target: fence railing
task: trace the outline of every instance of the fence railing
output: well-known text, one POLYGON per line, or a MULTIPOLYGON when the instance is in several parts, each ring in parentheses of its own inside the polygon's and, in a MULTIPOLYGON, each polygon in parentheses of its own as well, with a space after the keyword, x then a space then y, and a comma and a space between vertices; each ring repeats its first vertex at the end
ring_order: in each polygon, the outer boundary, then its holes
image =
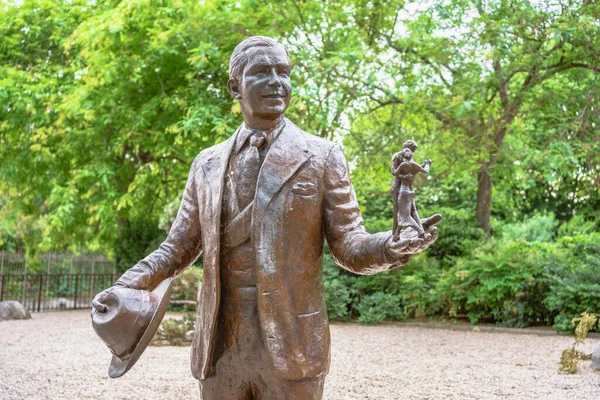
POLYGON ((0 254, 0 301, 15 300, 20 302, 31 311, 37 312, 69 309, 88 308, 94 295, 114 283, 116 263, 101 255, 92 255, 78 256, 67 254, 48 253, 40 255, 36 261, 37 265, 36 270, 32 271, 29 267, 29 260, 21 253, 10 253, 3 251, 0 254))
POLYGON ((0 301, 17 300, 32 312, 55 311, 73 309, 91 308, 91 301, 96 294, 112 285, 115 278, 115 273, 105 274, 57 274, 37 273, 35 274, 10 274, 0 275, 0 301))
MULTIPOLYGON (((108 260, 104 255, 80 255, 76 256, 71 254, 55 253, 51 253, 40 254, 36 260, 38 267, 48 274, 55 273, 66 273, 70 274, 85 273, 97 273, 104 274, 114 272, 115 266, 115 261, 108 260)), ((7 274, 23 274, 29 267, 31 263, 23 253, 9 253, 1 250, 0 255, 0 275, 7 274)))

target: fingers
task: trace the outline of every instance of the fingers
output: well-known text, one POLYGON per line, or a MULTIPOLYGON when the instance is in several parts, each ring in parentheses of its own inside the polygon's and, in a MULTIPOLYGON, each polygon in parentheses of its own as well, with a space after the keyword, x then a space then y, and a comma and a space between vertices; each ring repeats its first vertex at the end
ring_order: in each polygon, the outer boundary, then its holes
POLYGON ((438 228, 434 226, 434 227, 429 230, 428 232, 431 234, 430 243, 434 243, 438 238, 438 228))
POLYGON ((411 239, 408 248, 407 247, 408 252, 413 253, 417 251, 421 246, 423 244, 424 240, 423 238, 414 238, 416 239, 411 239))
POLYGON ((419 253, 425 250, 438 239, 438 229, 436 226, 432 226, 421 236, 416 236, 412 235, 411 229, 402 232, 401 236, 399 241, 390 240, 388 250, 395 258, 399 258, 405 255, 410 255, 419 253))
POLYGON ((102 303, 107 295, 114 289, 112 287, 103 291, 96 295, 92 301, 92 307, 98 312, 103 313, 107 311, 107 307, 103 304, 102 303))
POLYGON ((401 236, 399 240, 397 241, 392 241, 390 246, 393 251, 401 251, 407 248, 411 243, 411 239, 407 238, 401 236))
POLYGON ((430 247, 438 238, 438 231, 437 227, 434 226, 427 231, 424 236, 424 239, 418 251, 417 252, 423 251, 430 247))
POLYGON ((93 299, 92 302, 92 307, 98 312, 103 313, 107 311, 107 307, 95 299, 93 299))
POLYGON ((425 233, 420 236, 416 236, 416 232, 411 228, 402 231, 399 241, 390 240, 388 250, 395 258, 399 258, 405 255, 409 255, 419 253, 425 250, 438 239, 438 229, 435 225, 442 220, 441 215, 437 214, 424 220, 423 224, 426 230, 425 233))
POLYGON ((398 256, 405 254, 411 254, 416 252, 420 248, 424 241, 424 238, 420 237, 415 237, 411 238, 401 237, 399 241, 396 242, 392 241, 389 248, 390 251, 398 256))
POLYGON ((436 214, 432 216, 421 220, 422 226, 427 230, 432 227, 439 223, 442 219, 442 217, 440 214, 436 214))

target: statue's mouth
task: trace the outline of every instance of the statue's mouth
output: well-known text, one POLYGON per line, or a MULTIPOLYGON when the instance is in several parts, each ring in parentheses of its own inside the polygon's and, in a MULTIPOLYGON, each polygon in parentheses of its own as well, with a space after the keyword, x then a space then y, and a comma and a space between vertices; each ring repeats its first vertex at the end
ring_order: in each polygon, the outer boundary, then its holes
POLYGON ((276 94, 271 94, 263 95, 263 98, 272 99, 282 99, 286 97, 284 96, 286 95, 282 94, 274 93, 276 94))

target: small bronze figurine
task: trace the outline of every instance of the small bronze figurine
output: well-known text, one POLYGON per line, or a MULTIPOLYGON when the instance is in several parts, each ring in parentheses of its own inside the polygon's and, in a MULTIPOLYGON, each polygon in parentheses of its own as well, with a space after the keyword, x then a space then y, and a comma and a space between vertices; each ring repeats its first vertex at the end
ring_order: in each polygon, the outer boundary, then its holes
POLYGON ((419 217, 414 200, 414 195, 413 184, 415 176, 419 173, 429 174, 431 160, 427 159, 423 165, 417 164, 413 159, 413 154, 419 145, 413 140, 409 140, 404 143, 404 149, 393 156, 391 172, 395 177, 392 189, 394 200, 394 219, 393 240, 398 242, 403 227, 411 227, 417 231, 419 236, 424 235, 425 231, 419 217))

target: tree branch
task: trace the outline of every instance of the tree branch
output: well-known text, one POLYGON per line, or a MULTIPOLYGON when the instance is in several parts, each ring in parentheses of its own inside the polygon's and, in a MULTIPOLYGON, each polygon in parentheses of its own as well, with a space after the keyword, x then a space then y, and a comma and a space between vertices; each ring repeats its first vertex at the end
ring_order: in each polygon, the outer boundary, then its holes
POLYGON ((505 78, 504 79, 502 68, 499 60, 494 60, 493 65, 494 70, 499 83, 499 88, 498 86, 501 102, 504 108, 510 107, 510 103, 507 91, 507 86, 505 78))
POLYGON ((414 49, 399 46, 393 42, 391 35, 383 35, 387 43, 392 49, 399 53, 403 55, 410 53, 417 56, 419 58, 426 64, 434 68, 440 74, 440 64, 454 75, 458 73, 446 63, 437 63, 438 65, 434 64, 434 63, 429 57, 425 55, 420 53, 414 49))

